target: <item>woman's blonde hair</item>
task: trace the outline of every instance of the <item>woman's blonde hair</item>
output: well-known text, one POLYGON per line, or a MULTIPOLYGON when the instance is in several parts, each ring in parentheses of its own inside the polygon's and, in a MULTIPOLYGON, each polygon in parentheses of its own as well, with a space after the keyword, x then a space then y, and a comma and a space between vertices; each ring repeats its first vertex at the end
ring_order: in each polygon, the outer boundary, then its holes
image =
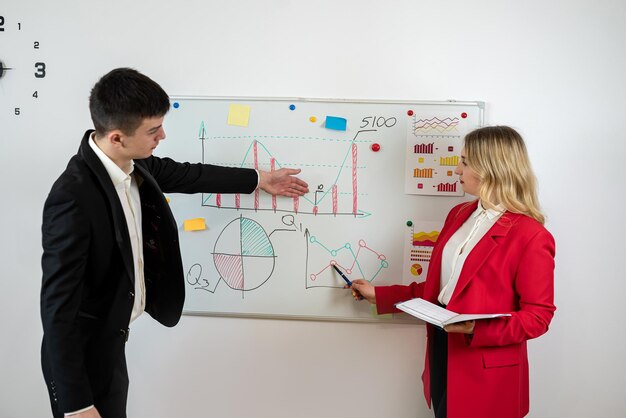
POLYGON ((536 178, 532 170, 524 141, 518 132, 507 126, 482 127, 467 134, 464 141, 464 146, 466 162, 476 174, 480 182, 479 198, 486 208, 492 208, 499 204, 510 212, 523 214, 533 218, 542 224, 546 221, 540 210, 536 190, 536 178))

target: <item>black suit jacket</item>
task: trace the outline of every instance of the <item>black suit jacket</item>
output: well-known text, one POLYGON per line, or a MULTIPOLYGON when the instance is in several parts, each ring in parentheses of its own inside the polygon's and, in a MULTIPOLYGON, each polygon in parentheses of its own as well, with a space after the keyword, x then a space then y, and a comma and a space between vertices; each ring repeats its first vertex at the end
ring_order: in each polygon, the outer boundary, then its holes
MULTIPOLYGON (((99 405, 111 390, 116 365, 123 364, 125 375, 124 345, 128 335, 128 326, 134 299, 134 276, 133 259, 128 230, 121 204, 108 173, 88 143, 92 131, 86 131, 77 154, 70 160, 66 169, 54 184, 44 206, 42 233, 43 254, 42 259, 43 277, 41 295, 41 311, 44 333, 42 348, 42 364, 53 407, 60 413, 74 411, 92 404, 99 405)), ((143 160, 136 160, 134 173, 138 182, 141 201, 145 283, 146 287, 146 312, 165 326, 174 326, 180 318, 184 299, 184 279, 176 224, 163 193, 195 193, 199 192, 250 193, 256 188, 257 176, 255 170, 220 167, 200 164, 179 163, 167 158, 150 157, 143 160)))

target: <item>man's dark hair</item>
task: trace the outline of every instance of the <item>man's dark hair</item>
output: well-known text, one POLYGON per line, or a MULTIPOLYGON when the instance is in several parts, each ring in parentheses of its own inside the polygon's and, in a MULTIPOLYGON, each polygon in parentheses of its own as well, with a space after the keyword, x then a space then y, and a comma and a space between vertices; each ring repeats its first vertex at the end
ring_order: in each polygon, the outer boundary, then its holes
POLYGON ((94 86, 91 91, 89 102, 90 113, 98 136, 102 136, 107 132, 117 129, 128 135, 132 135, 145 118, 164 116, 170 108, 169 99, 165 91, 155 81, 131 68, 119 68, 111 71, 102 77, 94 86))

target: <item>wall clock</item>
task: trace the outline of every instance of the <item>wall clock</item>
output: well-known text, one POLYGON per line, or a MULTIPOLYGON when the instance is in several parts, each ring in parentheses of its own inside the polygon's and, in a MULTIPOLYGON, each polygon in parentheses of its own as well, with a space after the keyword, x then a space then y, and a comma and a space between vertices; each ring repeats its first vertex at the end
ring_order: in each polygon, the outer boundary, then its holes
POLYGON ((37 104, 38 100, 45 92, 45 87, 48 76, 48 69, 45 59, 45 47, 44 42, 32 36, 28 23, 13 19, 9 16, 0 15, 0 115, 12 114, 17 117, 30 112, 37 104))

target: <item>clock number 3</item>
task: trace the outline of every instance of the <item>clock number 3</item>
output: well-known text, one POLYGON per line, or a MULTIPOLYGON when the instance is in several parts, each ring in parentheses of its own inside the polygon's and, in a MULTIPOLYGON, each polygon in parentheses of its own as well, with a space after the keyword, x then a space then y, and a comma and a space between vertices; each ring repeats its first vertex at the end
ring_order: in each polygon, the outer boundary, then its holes
POLYGON ((34 74, 36 78, 44 78, 46 74, 46 67, 45 63, 41 62, 38 62, 34 64, 37 71, 34 74))

